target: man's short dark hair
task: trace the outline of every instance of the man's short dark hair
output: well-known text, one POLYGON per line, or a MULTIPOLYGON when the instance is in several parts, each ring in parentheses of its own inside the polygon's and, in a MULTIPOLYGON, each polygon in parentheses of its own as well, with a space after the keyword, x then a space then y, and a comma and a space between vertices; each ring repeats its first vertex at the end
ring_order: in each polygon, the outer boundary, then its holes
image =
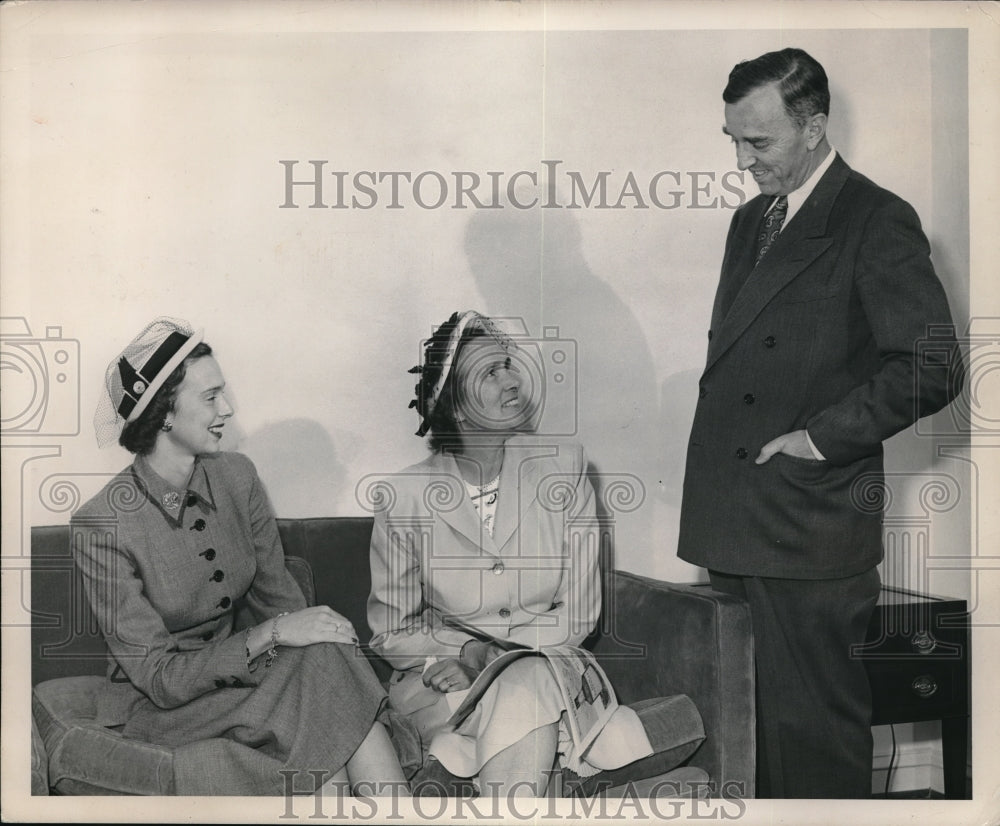
POLYGON ((768 53, 754 59, 740 62, 731 71, 723 96, 724 101, 729 104, 736 103, 761 86, 777 82, 787 114, 801 127, 814 115, 818 113, 829 115, 830 97, 827 76, 822 66, 805 51, 795 48, 787 48, 782 50, 768 53))

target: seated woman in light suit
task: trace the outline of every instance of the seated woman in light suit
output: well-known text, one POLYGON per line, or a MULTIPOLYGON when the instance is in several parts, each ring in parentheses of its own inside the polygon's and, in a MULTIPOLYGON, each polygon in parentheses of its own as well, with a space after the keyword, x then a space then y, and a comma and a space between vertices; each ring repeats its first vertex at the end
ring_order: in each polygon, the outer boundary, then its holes
POLYGON ((396 668, 390 684, 390 703, 419 727, 430 754, 455 776, 477 778, 483 794, 544 795, 550 769, 565 764, 580 774, 594 774, 574 751, 564 723, 561 696, 542 657, 518 659, 491 684, 473 713, 453 731, 446 723, 451 709, 446 694, 467 689, 478 673, 510 644, 540 648, 556 645, 579 645, 595 627, 601 606, 594 493, 581 446, 526 438, 534 413, 517 347, 490 319, 472 311, 452 314, 426 344, 414 403, 421 417, 420 437, 429 433, 432 456, 385 479, 383 507, 377 508, 371 547, 372 591, 368 605, 373 648, 396 668))
POLYGON ((221 435, 233 411, 225 397, 225 380, 209 346, 185 322, 159 318, 147 326, 109 366, 95 424, 101 447, 117 439, 136 459, 72 516, 73 548, 87 596, 110 650, 107 684, 99 699, 97 723, 121 727, 124 736, 177 748, 174 771, 177 794, 285 794, 288 774, 297 774, 295 789, 313 790, 316 782, 381 784, 386 793, 408 794, 408 788, 384 725, 385 693, 367 662, 356 650, 357 637, 351 622, 328 606, 307 606, 303 593, 286 567, 277 527, 254 467, 244 455, 220 451, 221 435), (252 618, 245 628, 236 627, 238 607, 252 618), (184 760, 198 749, 207 750, 200 759, 184 760))

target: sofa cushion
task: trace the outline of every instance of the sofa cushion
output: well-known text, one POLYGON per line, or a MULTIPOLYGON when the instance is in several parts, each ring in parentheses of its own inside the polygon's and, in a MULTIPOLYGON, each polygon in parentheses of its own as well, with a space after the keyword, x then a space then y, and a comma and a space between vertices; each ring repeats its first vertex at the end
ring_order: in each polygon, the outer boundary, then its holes
POLYGON ((701 716, 692 700, 685 695, 674 695, 668 697, 652 698, 629 704, 639 717, 653 750, 652 754, 616 769, 606 770, 583 779, 568 769, 563 771, 563 779, 567 793, 583 796, 592 796, 610 788, 665 774, 682 765, 698 748, 706 738, 701 716))
POLYGON ((32 716, 31 727, 31 768, 30 787, 32 795, 49 795, 48 778, 48 759, 42 739, 35 722, 34 716, 32 716))
POLYGON ((302 590, 308 606, 316 605, 316 598, 315 583, 312 568, 306 560, 296 556, 287 555, 285 558, 286 566, 302 590))
POLYGON ((95 723, 96 699, 105 682, 104 677, 82 676, 49 680, 34 687, 32 702, 33 716, 48 757, 48 784, 56 793, 81 795, 124 794, 167 795, 174 793, 173 749, 122 737, 118 732, 95 723))

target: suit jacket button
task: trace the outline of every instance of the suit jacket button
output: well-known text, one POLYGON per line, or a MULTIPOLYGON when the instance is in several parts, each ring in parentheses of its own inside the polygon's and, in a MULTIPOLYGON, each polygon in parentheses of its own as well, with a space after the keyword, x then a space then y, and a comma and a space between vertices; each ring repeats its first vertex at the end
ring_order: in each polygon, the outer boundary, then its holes
POLYGON ((500 575, 504 572, 505 568, 504 564, 502 562, 498 562, 492 566, 492 572, 496 575, 500 575))
POLYGON ((215 582, 221 582, 225 577, 225 573, 221 570, 215 570, 210 579, 215 582))
POLYGON ((222 598, 218 604, 219 607, 223 609, 228 609, 231 603, 231 599, 227 596, 222 598))
POLYGON ((745 404, 750 405, 755 404, 755 396, 751 393, 747 393, 743 398, 745 404))
POLYGON ((224 679, 219 678, 215 680, 215 684, 216 688, 221 688, 219 689, 226 687, 226 683, 224 679))
POLYGON ((498 611, 500 617, 505 619, 510 618, 511 614, 510 610, 506 608, 503 608, 498 611))
POLYGON ((767 336, 763 341, 764 345, 769 348, 773 348, 776 344, 776 340, 774 336, 767 336))
POLYGON ((708 340, 711 341, 713 336, 713 332, 714 331, 710 330, 708 332, 708 340))
POLYGON ((748 451, 743 447, 739 447, 735 453, 736 457, 741 460, 745 459, 748 455, 748 451))
POLYGON ((699 398, 705 398, 707 395, 707 388, 702 385, 703 386, 699 386, 699 398))

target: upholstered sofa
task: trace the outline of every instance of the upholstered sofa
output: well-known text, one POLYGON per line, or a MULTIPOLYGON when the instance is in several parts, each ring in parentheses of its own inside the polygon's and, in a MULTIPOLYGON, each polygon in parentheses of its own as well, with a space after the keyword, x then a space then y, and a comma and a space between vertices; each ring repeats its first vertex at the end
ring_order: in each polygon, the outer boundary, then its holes
MULTIPOLYGON (((658 736, 670 746, 635 763, 565 787, 577 794, 621 794, 629 781, 635 794, 753 797, 754 723, 752 642, 746 603, 703 586, 674 585, 605 567, 604 578, 605 601, 600 628, 588 642, 615 687, 620 702, 636 709, 656 749, 658 736)), ((125 739, 118 732, 92 723, 96 697, 106 666, 106 650, 91 614, 72 561, 68 526, 31 528, 32 782, 32 794, 173 794, 173 750, 125 739)), ((366 601, 370 585, 368 548, 372 527, 371 517, 278 519, 288 565, 311 601, 333 606, 353 621, 363 644, 372 636, 366 620, 366 601)), ((425 766, 411 781, 422 780, 425 787, 449 792, 449 776, 435 775, 425 766)), ((386 681, 392 669, 369 650, 375 672, 386 681)))

